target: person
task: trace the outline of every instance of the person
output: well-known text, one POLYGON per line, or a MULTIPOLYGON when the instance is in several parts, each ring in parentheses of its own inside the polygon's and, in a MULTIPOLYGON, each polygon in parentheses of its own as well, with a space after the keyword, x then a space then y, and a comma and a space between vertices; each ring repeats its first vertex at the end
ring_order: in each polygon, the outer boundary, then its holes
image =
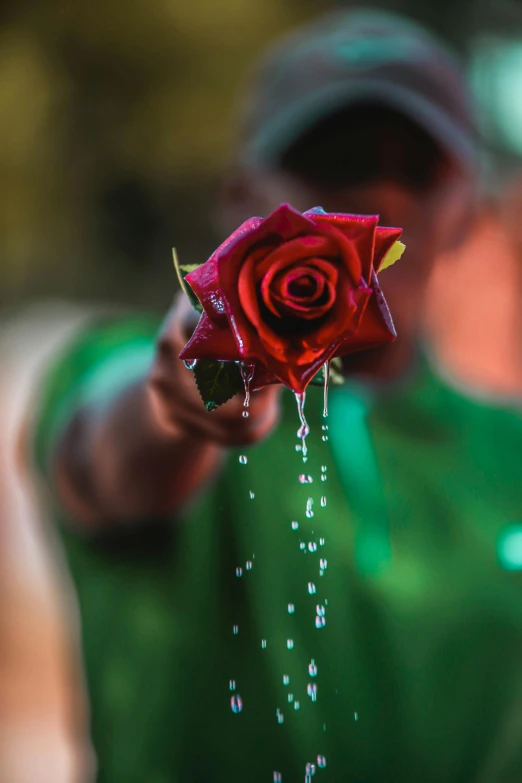
POLYGON ((35 427, 35 460, 52 488, 69 563, 79 596, 94 740, 102 783, 301 780, 513 783, 522 775, 520 732, 522 597, 518 575, 521 503, 517 455, 522 433, 517 414, 469 399, 443 381, 420 346, 424 294, 435 258, 461 241, 472 222, 477 189, 477 143, 472 106, 459 68, 441 45, 420 28, 394 15, 339 11, 285 38, 264 60, 243 104, 235 155, 215 214, 225 235, 251 214, 266 215, 283 200, 302 210, 321 203, 325 210, 380 214, 382 224, 403 226, 407 253, 380 281, 400 334, 395 344, 345 360, 346 385, 331 390, 329 418, 322 418, 322 389, 309 388, 305 408, 311 429, 307 464, 294 448, 298 423, 294 397, 275 386, 254 393, 248 418, 241 417, 241 394, 210 415, 199 399, 192 374, 177 357, 194 325, 189 306, 178 299, 158 332, 156 320, 138 316, 102 320, 76 339, 49 373, 35 427))
POLYGON ((427 299, 427 320, 431 349, 442 364, 454 383, 490 398, 515 403, 522 395, 522 368, 520 344, 520 310, 518 300, 521 241, 519 220, 520 206, 520 173, 515 173, 514 177, 484 199, 467 241, 456 249, 443 255, 436 264, 427 299), (491 258, 495 258, 495 275, 491 277, 491 258), (448 289, 447 280, 450 273, 454 285, 448 289), (492 313, 493 318, 484 318, 485 311, 492 313), (467 294, 464 302, 461 293, 464 289, 467 294))

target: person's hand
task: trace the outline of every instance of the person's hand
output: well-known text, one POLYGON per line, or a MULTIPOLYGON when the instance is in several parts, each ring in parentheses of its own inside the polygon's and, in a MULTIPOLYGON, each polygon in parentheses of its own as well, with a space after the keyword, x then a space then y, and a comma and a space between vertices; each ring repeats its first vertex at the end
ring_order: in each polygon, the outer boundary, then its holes
POLYGON ((279 416, 279 401, 282 385, 269 386, 251 395, 248 418, 242 417, 244 397, 240 393, 218 409, 210 413, 206 410, 200 397, 191 371, 187 369, 179 358, 179 354, 194 330, 199 317, 183 294, 179 294, 166 320, 158 341, 156 356, 148 381, 148 390, 157 421, 164 430, 178 436, 186 435, 208 440, 225 447, 252 444, 265 437, 276 424, 279 416))

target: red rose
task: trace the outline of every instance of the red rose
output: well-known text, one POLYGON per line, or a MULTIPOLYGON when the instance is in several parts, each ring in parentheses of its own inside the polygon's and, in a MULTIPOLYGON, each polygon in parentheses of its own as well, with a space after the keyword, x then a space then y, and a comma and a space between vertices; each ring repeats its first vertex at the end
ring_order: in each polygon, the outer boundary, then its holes
POLYGON ((247 221, 222 244, 205 263, 187 276, 187 280, 200 301, 204 311, 194 334, 179 356, 186 360, 210 358, 228 361, 240 361, 255 365, 253 389, 278 380, 296 392, 302 392, 326 360, 395 340, 396 335, 390 313, 379 287, 376 274, 388 252, 401 235, 401 229, 377 227, 378 217, 326 213, 319 207, 302 214, 287 205, 282 205, 265 219, 255 217, 247 221))

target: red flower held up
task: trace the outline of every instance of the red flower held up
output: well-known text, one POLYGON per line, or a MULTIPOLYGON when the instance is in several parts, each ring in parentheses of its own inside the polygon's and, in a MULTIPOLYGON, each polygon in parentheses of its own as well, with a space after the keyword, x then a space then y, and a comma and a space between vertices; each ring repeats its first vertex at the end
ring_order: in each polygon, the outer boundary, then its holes
POLYGON ((396 334, 389 310, 378 284, 377 275, 388 253, 401 235, 401 229, 378 227, 378 217, 327 213, 319 207, 301 214, 285 203, 265 219, 255 217, 248 220, 221 245, 207 261, 186 277, 202 306, 203 312, 194 334, 180 355, 184 360, 207 359, 241 361, 255 366, 252 388, 260 388, 269 383, 280 382, 300 394, 323 364, 332 358, 394 341, 396 334))

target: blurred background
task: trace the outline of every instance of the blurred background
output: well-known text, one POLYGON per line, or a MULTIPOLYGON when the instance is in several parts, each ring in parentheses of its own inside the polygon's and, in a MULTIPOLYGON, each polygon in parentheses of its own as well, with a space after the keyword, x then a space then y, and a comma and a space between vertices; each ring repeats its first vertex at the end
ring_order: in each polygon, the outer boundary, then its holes
MULTIPOLYGON (((210 206, 230 144, 233 121, 231 107, 248 70, 268 43, 287 29, 341 3, 300 0, 148 0, 75 3, 56 0, 5 0, 1 9, 0 50, 0 112, 3 119, 0 132, 0 291, 4 302, 14 305, 48 295, 127 302, 143 306, 167 306, 171 273, 170 249, 175 243, 184 261, 204 260, 217 242, 211 226, 210 206)), ((522 6, 517 0, 381 0, 379 7, 402 11, 425 23, 451 43, 466 60, 480 106, 488 156, 487 185, 496 189, 522 160, 522 102, 511 99, 522 92, 522 6)))
MULTIPOLYGON (((75 3, 62 0, 4 0, 0 12, 0 296, 4 315, 48 299, 121 304, 165 310, 176 287, 170 252, 174 244, 185 264, 205 260, 220 238, 213 231, 211 208, 231 146, 235 100, 249 70, 268 43, 290 28, 342 3, 306 0, 118 0, 75 3)), ((434 278, 427 321, 437 353, 464 384, 518 398, 522 395, 522 322, 519 312, 522 272, 522 1, 512 0, 381 0, 377 7, 403 12, 429 26, 455 48, 465 63, 478 105, 484 145, 483 202, 472 240, 454 256, 441 259, 434 278)), ((49 544, 38 542, 38 509, 27 507, 27 486, 18 466, 9 465, 11 484, 6 488, 0 480, 0 500, 10 495, 11 529, 0 531, 0 736, 0 782, 5 783, 72 783, 89 764, 84 728, 85 704, 69 682, 82 683, 71 650, 77 642, 63 639, 64 576, 49 567, 49 544), (28 737, 41 743, 33 766, 25 752, 28 737)), ((4 421, 12 415, 11 430, 0 424, 0 455, 17 452, 13 426, 24 414, 9 407, 22 388, 19 359, 2 352, 4 382, 0 394, 4 421)), ((28 388, 34 375, 21 373, 28 388)))

